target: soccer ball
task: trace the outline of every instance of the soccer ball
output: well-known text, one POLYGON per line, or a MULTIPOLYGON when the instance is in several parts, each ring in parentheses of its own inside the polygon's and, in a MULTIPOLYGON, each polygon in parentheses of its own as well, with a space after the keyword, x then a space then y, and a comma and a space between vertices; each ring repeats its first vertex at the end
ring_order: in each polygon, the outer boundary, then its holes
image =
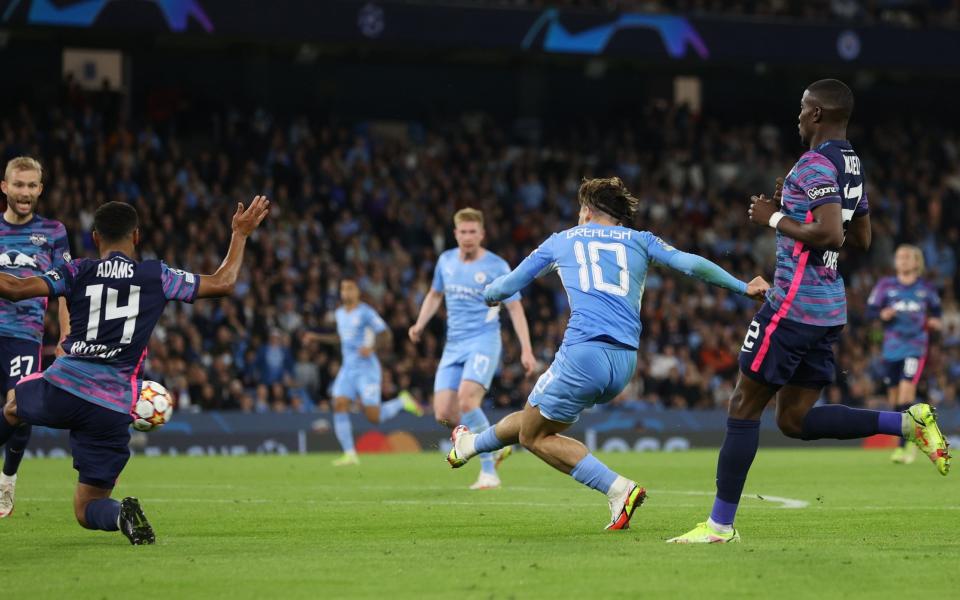
POLYGON ((137 431, 149 432, 166 424, 171 419, 174 406, 174 401, 169 392, 161 384, 144 379, 142 386, 140 396, 134 408, 133 415, 134 419, 133 426, 137 431))

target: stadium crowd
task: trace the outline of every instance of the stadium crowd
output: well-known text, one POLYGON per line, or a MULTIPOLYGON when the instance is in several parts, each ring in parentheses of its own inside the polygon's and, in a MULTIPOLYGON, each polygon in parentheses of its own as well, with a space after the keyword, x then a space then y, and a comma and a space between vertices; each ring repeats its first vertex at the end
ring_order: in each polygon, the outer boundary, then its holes
MULTIPOLYGON (((169 307, 151 343, 146 375, 180 393, 181 407, 254 411, 326 411, 330 385, 340 363, 337 348, 304 344, 306 330, 332 331, 340 277, 356 277, 365 298, 387 321, 393 333, 393 351, 382 355, 385 399, 406 388, 427 404, 443 339, 444 318, 435 318, 418 346, 406 334, 428 289, 437 254, 454 244, 451 218, 456 209, 472 205, 485 213, 487 246, 514 266, 547 235, 576 223, 576 191, 582 177, 618 174, 643 201, 636 228, 651 230, 679 248, 712 259, 745 280, 757 274, 773 277, 774 232, 747 225, 748 196, 771 189, 802 152, 791 115, 772 115, 748 124, 701 116, 664 102, 650 102, 627 121, 608 123, 589 121, 552 128, 514 130, 491 118, 477 115, 429 123, 347 122, 259 110, 249 113, 223 108, 204 125, 181 130, 175 118, 123 118, 112 96, 83 94, 69 87, 60 106, 43 109, 25 106, 0 118, 0 158, 28 154, 38 157, 46 169, 39 213, 65 222, 75 258, 94 254, 90 229, 94 209, 107 199, 133 202, 142 217, 142 257, 160 257, 173 267, 212 273, 228 244, 230 215, 238 202, 265 192, 274 202, 272 216, 249 244, 247 267, 233 299, 169 307)), ((957 257, 960 242, 960 133, 897 120, 867 127, 856 121, 851 137, 865 164, 875 236, 869 255, 841 254, 841 268, 847 278, 850 320, 838 353, 841 372, 828 400, 866 406, 882 402, 879 324, 864 320, 866 297, 879 276, 890 273, 895 244, 904 240, 920 244, 944 302, 944 332, 934 340, 921 391, 934 403, 955 405, 960 363, 957 257)), ((735 380, 737 351, 756 307, 746 300, 657 267, 649 274, 642 306, 644 328, 637 376, 614 404, 623 409, 712 408, 726 402, 735 380)), ((537 359, 548 365, 564 331, 567 304, 559 281, 551 275, 525 290, 524 300, 537 359)), ((487 402, 502 407, 522 405, 534 381, 523 379, 517 340, 506 323, 503 364, 487 402)), ((57 333, 54 320, 48 326, 47 352, 51 357, 57 333)))
POLYGON ((699 16, 793 19, 809 22, 855 21, 861 24, 882 24, 897 27, 917 28, 922 27, 955 27, 960 21, 960 3, 955 0, 558 0, 430 0, 438 4, 541 9, 555 7, 586 11, 611 12, 633 11, 655 13, 691 14, 699 16))

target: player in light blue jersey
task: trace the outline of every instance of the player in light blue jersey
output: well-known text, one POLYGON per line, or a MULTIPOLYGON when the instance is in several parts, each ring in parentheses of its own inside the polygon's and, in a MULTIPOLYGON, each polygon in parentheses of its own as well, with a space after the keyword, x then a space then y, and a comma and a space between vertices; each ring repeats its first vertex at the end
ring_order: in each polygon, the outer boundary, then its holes
POLYGON ((492 305, 512 296, 538 276, 557 270, 569 299, 571 314, 565 336, 552 365, 538 380, 525 408, 502 419, 496 426, 476 435, 461 425, 452 432, 454 445, 447 460, 456 469, 478 453, 494 451, 508 444, 520 443, 548 464, 608 496, 612 519, 606 529, 627 529, 633 512, 645 500, 646 491, 633 481, 619 475, 595 458, 581 442, 560 434, 578 419, 580 413, 595 404, 608 402, 621 392, 635 372, 641 329, 640 309, 649 263, 653 261, 718 286, 759 299, 770 286, 759 276, 747 285, 708 260, 676 250, 652 233, 632 229, 624 225, 631 222, 638 204, 619 178, 585 180, 579 191, 580 212, 578 226, 552 235, 512 272, 493 281, 484 291, 485 300, 492 305))
MULTIPOLYGON (((935 288, 921 278, 925 265, 922 251, 918 247, 904 243, 896 249, 894 260, 896 276, 879 279, 868 299, 867 314, 868 318, 878 318, 884 323, 884 333, 882 353, 885 368, 884 377, 891 409, 900 412, 908 410, 916 399, 917 385, 921 380, 926 362, 930 331, 938 331, 941 327, 941 305, 939 296, 935 288)), ((904 437, 900 437, 891 459, 895 463, 912 463, 915 457, 916 444, 908 444, 904 437)))
MULTIPOLYGON (((71 261, 66 231, 62 223, 36 215, 36 209, 42 190, 42 165, 31 157, 17 157, 7 163, 0 189, 6 197, 6 209, 0 221, 0 272, 21 277, 36 276, 71 261)), ((0 298, 0 397, 4 397, 21 379, 41 370, 41 353, 47 298, 38 298, 28 301, 14 303, 0 298)), ((6 445, 0 481, 0 519, 13 512, 17 473, 31 434, 31 426, 25 426, 18 429, 6 445)), ((65 299, 60 297, 58 307, 61 342, 69 333, 69 315, 65 299)), ((62 353, 58 345, 58 355, 62 353)))
POLYGON ((334 433, 343 451, 343 456, 334 461, 335 466, 357 465, 359 461, 355 448, 349 411, 352 401, 360 399, 366 418, 373 423, 381 423, 406 410, 420 417, 423 411, 408 392, 402 392, 398 397, 381 404, 381 367, 376 352, 388 349, 392 341, 391 331, 381 317, 372 307, 360 301, 360 291, 355 279, 345 278, 339 284, 342 304, 335 312, 337 334, 321 334, 310 332, 305 335, 305 340, 331 344, 339 343, 341 347, 341 367, 332 385, 334 400, 334 433))
MULTIPOLYGON (((497 277, 510 272, 509 265, 501 258, 481 246, 484 237, 483 216, 480 211, 466 207, 454 214, 455 236, 459 247, 445 252, 438 259, 431 288, 425 297, 415 324, 408 330, 411 341, 419 342, 424 329, 445 299, 447 307, 447 339, 435 379, 434 392, 434 412, 438 423, 452 428, 462 423, 477 432, 488 429, 489 422, 481 407, 482 400, 499 365, 501 352, 500 307, 488 307, 484 301, 482 290, 497 277)), ((518 292, 503 300, 521 346, 521 363, 527 375, 531 375, 536 367, 527 323, 518 292)), ((488 453, 481 455, 481 473, 471 489, 492 489, 501 486, 495 467, 510 449, 506 449, 496 459, 488 453)))

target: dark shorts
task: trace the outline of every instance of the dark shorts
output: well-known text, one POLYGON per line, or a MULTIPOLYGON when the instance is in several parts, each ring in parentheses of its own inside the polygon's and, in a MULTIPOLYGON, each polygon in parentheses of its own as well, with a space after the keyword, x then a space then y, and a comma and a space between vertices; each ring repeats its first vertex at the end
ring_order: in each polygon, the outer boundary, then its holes
POLYGON ((21 378, 40 371, 40 362, 42 345, 38 342, 34 341, 8 337, 0 337, 0 392, 2 392, 3 403, 9 390, 14 388, 21 378))
POLYGON ((926 356, 922 357, 909 357, 899 360, 884 362, 884 377, 883 382, 888 387, 898 386, 901 381, 909 381, 915 385, 919 383, 924 368, 926 356))
POLYGON ((743 374, 759 382, 775 386, 792 385, 815 389, 819 389, 834 382, 836 369, 833 346, 838 340, 843 326, 812 326, 784 319, 777 319, 773 310, 768 304, 764 304, 751 323, 739 355, 739 366, 743 374))
POLYGON ((28 424, 69 430, 74 467, 79 473, 79 481, 84 484, 111 490, 130 457, 129 449, 131 416, 105 408, 82 399, 52 385, 39 374, 25 379, 16 386, 17 417, 28 424))

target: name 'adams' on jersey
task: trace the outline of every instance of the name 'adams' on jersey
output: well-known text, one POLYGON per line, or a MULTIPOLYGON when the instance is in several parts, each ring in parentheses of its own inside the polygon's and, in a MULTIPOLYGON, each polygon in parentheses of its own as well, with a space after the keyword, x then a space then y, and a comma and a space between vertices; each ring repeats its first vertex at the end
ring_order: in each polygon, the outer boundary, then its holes
POLYGON ((193 302, 199 290, 199 276, 173 269, 157 259, 138 262, 119 252, 114 252, 104 259, 78 259, 42 275, 50 290, 50 297, 66 297, 71 317, 71 333, 62 345, 66 355, 58 358, 42 375, 49 383, 85 400, 119 412, 128 413, 139 396, 142 370, 150 337, 168 301, 173 300, 193 302))

